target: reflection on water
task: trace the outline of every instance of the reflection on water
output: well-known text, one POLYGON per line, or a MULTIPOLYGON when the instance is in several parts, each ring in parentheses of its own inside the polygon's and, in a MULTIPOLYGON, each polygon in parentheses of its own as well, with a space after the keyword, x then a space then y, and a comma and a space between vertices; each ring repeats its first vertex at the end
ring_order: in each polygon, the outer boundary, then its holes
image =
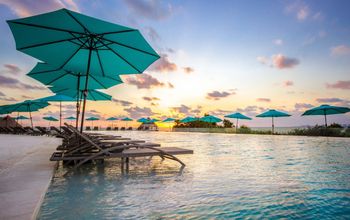
POLYGON ((187 165, 183 171, 176 162, 154 158, 131 159, 129 173, 121 173, 119 159, 106 160, 104 164, 89 165, 67 177, 63 177, 64 168, 59 167, 46 196, 39 215, 39 219, 201 219, 225 219, 241 217, 262 218, 337 218, 344 219, 350 217, 350 139, 340 138, 277 136, 189 133, 151 132, 119 132, 114 134, 160 143, 164 146, 194 149, 194 155, 178 156, 187 165))

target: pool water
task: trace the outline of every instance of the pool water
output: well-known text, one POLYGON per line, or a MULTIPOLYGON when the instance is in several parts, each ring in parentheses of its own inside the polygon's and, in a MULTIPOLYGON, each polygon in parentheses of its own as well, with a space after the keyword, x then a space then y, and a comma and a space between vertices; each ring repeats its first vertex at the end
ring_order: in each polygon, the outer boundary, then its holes
POLYGON ((130 159, 130 169, 128 173, 121 173, 119 159, 110 159, 99 165, 88 165, 73 174, 63 177, 64 167, 58 168, 43 202, 37 219, 224 219, 243 218, 334 219, 350 219, 350 139, 340 138, 254 135, 160 132, 119 131, 109 133, 160 143, 164 146, 194 149, 194 155, 178 156, 187 166, 182 170, 177 162, 155 158, 130 159))

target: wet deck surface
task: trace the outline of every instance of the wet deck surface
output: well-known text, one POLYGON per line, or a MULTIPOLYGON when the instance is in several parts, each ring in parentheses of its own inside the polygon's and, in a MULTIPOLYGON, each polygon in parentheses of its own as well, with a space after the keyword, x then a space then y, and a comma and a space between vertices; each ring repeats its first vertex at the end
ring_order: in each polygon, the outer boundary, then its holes
POLYGON ((61 140, 53 137, 34 136, 14 135, 8 135, 0 134, 0 176, 0 219, 32 219, 35 215, 50 183, 56 163, 48 161, 57 146, 60 144, 61 140))

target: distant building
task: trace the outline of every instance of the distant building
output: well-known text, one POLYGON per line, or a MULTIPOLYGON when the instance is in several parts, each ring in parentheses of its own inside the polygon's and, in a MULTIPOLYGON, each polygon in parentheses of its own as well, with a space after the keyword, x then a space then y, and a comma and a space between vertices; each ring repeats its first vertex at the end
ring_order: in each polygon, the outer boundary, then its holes
POLYGON ((143 123, 139 126, 137 130, 147 130, 154 131, 158 131, 158 126, 153 122, 146 122, 148 123, 143 123))

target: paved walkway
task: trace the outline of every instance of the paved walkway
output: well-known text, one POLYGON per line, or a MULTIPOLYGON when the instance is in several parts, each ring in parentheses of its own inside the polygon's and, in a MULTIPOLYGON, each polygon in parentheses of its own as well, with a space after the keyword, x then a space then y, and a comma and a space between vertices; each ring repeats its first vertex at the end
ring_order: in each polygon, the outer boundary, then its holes
POLYGON ((56 147, 60 144, 61 140, 53 137, 33 136, 9 135, 4 135, 0 134, 0 220, 5 219, 33 219, 36 215, 42 200, 50 183, 53 174, 55 163, 49 161, 49 158, 56 147))

